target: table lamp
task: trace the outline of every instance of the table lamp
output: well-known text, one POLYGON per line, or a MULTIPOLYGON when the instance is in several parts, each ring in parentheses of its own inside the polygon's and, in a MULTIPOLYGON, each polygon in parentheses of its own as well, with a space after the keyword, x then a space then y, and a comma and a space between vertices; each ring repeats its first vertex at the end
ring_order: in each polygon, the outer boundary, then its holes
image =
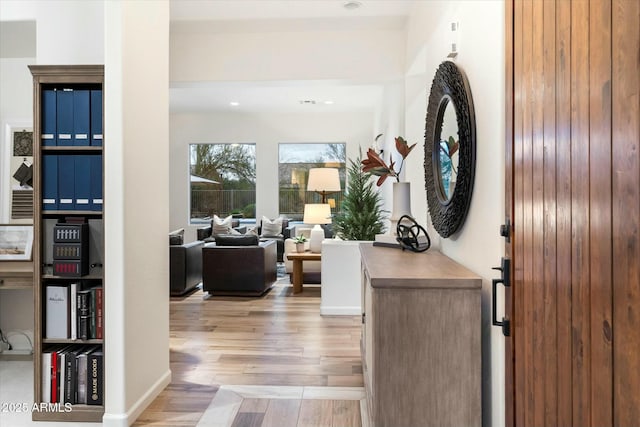
POLYGON ((307 188, 308 191, 314 191, 319 193, 322 197, 321 203, 327 203, 326 198, 327 193, 337 192, 341 191, 338 169, 334 168, 309 168, 309 174, 307 188))
POLYGON ((317 253, 321 253, 322 242, 324 238, 324 231, 320 225, 321 224, 327 224, 331 223, 331 209, 329 204, 322 203, 324 204, 305 204, 303 222, 307 224, 315 224, 310 233, 309 248, 311 252, 317 253))

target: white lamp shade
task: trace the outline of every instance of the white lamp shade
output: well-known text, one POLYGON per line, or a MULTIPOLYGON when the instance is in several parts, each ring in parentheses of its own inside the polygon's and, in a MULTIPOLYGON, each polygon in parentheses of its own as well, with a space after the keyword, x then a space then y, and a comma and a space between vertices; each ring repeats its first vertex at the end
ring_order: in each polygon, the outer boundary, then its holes
POLYGON ((329 192, 337 192, 341 191, 339 177, 338 169, 334 168, 313 168, 309 170, 309 175, 307 189, 308 191, 329 192))
POLYGON ((331 209, 329 204, 305 204, 303 222, 307 224, 327 224, 331 223, 331 209))

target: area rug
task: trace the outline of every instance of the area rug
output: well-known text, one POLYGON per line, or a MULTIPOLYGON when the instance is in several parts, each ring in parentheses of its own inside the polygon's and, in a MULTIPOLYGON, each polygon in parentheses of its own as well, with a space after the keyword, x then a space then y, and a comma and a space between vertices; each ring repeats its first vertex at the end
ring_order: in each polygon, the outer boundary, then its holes
POLYGON ((288 277, 285 266, 284 262, 278 262, 277 265, 277 278, 280 279, 285 278, 283 277, 288 277))

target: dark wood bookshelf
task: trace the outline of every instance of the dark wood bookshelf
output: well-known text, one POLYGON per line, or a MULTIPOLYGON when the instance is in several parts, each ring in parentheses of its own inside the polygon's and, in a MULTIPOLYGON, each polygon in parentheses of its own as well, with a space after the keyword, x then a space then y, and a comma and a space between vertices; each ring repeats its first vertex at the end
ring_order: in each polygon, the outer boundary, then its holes
MULTIPOLYGON (((43 210, 43 174, 42 165, 45 155, 52 156, 59 155, 64 156, 87 155, 92 157, 104 155, 103 145, 75 146, 58 146, 42 145, 43 90, 54 89, 104 90, 104 65, 32 65, 28 67, 33 75, 33 97, 34 119, 33 128, 34 154, 34 236, 33 259, 34 343, 33 363, 34 367, 34 403, 38 405, 42 404, 42 353, 55 345, 71 345, 79 348, 94 345, 100 346, 103 356, 103 385, 106 372, 104 362, 106 358, 107 346, 104 339, 45 339, 46 324, 45 301, 47 284, 64 285, 81 281, 92 281, 101 285, 105 296, 107 291, 103 275, 103 266, 87 275, 78 277, 59 276, 51 274, 51 267, 47 262, 47 248, 51 253, 51 241, 45 241, 46 231, 50 231, 51 224, 69 217, 85 218, 89 221, 99 220, 98 225, 94 230, 100 238, 95 253, 99 263, 104 263, 104 211, 82 210, 43 210)), ((60 411, 32 411, 33 421, 55 421, 64 423, 75 422, 101 422, 104 414, 104 405, 73 404, 71 411, 66 411, 63 404, 60 411)), ((106 316, 103 308, 103 326, 106 330, 106 316)), ((102 96, 102 111, 104 112, 104 96, 102 96)), ((102 189, 104 189, 104 171, 102 177, 102 189)), ((104 113, 102 113, 102 125, 104 129, 104 113)))

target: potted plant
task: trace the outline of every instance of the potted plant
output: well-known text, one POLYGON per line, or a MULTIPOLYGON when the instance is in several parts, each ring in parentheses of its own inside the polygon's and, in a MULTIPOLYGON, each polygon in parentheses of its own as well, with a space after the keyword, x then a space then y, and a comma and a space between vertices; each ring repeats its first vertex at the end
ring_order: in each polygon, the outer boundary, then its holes
POLYGON ((295 243, 296 248, 296 252, 301 253, 305 252, 305 243, 307 240, 305 236, 301 235, 297 236, 293 239, 295 243))
POLYGON ((380 194, 376 191, 370 178, 372 173, 361 169, 361 156, 356 161, 350 160, 350 166, 348 172, 348 183, 345 196, 342 205, 342 212, 335 217, 333 227, 338 236, 345 240, 373 241, 376 234, 384 233, 384 223, 385 215, 382 209, 382 202, 380 194))
MULTIPOLYGON (((387 165, 380 155, 370 148, 367 153, 367 158, 361 161, 362 170, 378 177, 377 186, 381 186, 389 176, 397 179, 393 184, 393 206, 392 213, 390 218, 392 231, 395 232, 396 226, 398 221, 403 215, 407 215, 411 216, 410 199, 410 182, 400 182, 400 175, 406 159, 409 154, 417 144, 409 145, 403 137, 399 136, 395 138, 395 148, 402 158, 397 169, 393 158, 390 158, 390 163, 387 165)), ((376 137, 376 141, 383 135, 381 134, 376 137)))

